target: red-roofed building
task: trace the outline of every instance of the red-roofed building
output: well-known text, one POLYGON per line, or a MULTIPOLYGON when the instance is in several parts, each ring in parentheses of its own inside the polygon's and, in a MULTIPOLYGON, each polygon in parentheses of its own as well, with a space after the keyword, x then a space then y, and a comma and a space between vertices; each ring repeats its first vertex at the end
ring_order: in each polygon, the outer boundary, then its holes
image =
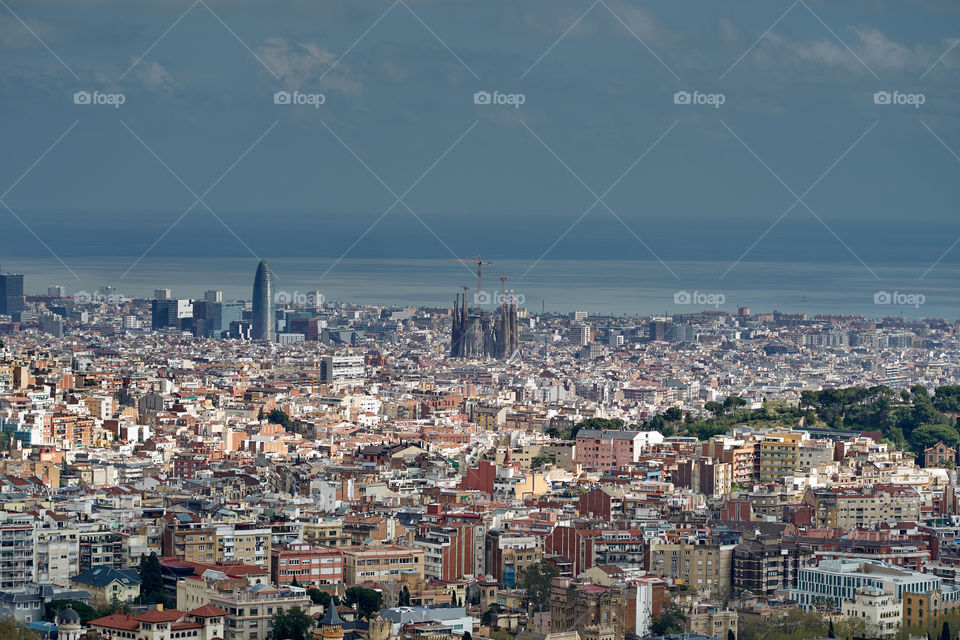
POLYGON ((166 610, 159 608, 137 616, 118 613, 90 621, 87 626, 92 630, 98 631, 106 640, 167 640, 171 638, 183 638, 191 640, 211 640, 224 637, 224 621, 227 611, 208 605, 186 612, 174 609, 166 610))

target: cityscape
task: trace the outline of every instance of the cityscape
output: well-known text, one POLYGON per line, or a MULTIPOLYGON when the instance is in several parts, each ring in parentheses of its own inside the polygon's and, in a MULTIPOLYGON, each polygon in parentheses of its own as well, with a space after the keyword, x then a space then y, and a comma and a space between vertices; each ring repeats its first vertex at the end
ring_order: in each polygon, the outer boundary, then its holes
POLYGON ((639 0, 367 0, 241 0, 0 0, 0 90, 4 152, 0 154, 0 640, 960 640, 960 67, 960 5, 949 1, 687 0, 668 4, 639 0))

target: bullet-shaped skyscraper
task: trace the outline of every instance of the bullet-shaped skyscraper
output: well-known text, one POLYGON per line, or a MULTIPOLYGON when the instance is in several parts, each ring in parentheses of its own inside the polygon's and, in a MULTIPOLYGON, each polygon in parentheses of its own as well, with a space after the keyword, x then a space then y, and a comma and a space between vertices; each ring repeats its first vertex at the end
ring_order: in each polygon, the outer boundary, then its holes
POLYGON ((254 282, 252 303, 253 323, 251 337, 255 340, 275 342, 275 318, 273 296, 274 295, 272 277, 267 261, 261 260, 257 269, 254 282))

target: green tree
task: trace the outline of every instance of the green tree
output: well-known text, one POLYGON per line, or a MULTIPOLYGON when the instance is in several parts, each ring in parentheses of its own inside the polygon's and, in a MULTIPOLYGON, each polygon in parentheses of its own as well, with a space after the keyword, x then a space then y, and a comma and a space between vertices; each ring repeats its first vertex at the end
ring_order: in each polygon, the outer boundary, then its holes
POLYGON ((279 610, 272 618, 272 640, 312 640, 311 630, 315 624, 315 620, 297 605, 289 608, 279 610))
POLYGON ((499 629, 492 632, 490 636, 492 640, 512 640, 512 636, 507 630, 503 629, 499 629))
POLYGON ((279 409, 273 409, 267 416, 268 421, 273 424, 278 424, 288 431, 292 431, 293 426, 293 422, 285 412, 279 409))
POLYGON ((40 640, 39 634, 31 630, 23 623, 17 620, 12 615, 4 618, 0 619, 0 638, 7 640, 40 640))
POLYGON ((559 575, 556 566, 551 563, 541 563, 527 566, 521 573, 519 581, 519 586, 527 591, 531 603, 538 612, 543 612, 545 606, 549 607, 553 578, 559 575))
POLYGON ((746 405, 747 401, 740 397, 731 395, 726 398, 723 403, 724 408, 730 410, 735 414, 738 409, 746 405))
POLYGON ((44 620, 50 622, 54 620, 59 611, 70 605, 74 610, 80 616, 82 624, 86 625, 91 620, 96 619, 99 615, 96 609, 82 602, 71 599, 63 599, 59 600, 53 600, 45 604, 44 620))
POLYGON ((346 605, 356 608, 360 617, 370 618, 371 615, 380 609, 382 602, 382 595, 380 592, 358 586, 354 586, 347 589, 345 593, 345 597, 344 601, 346 605))
POLYGON ((951 636, 949 623, 945 620, 942 627, 941 632, 941 640, 952 640, 951 636))
POLYGON ((721 417, 725 412, 725 407, 721 404, 713 401, 709 401, 704 404, 704 409, 713 414, 717 418, 721 417))
POLYGON ((676 604, 672 604, 661 610, 660 614, 654 618, 651 627, 652 636, 662 636, 677 633, 682 633, 684 629, 683 624, 687 618, 676 604))
POLYGON ((481 624, 484 626, 489 626, 492 624, 495 615, 501 612, 501 607, 496 603, 492 603, 488 609, 482 614, 481 619, 481 624))
POLYGON ((411 595, 407 585, 404 585, 400 594, 398 602, 398 606, 410 606, 411 599, 411 595))
POLYGON ((332 595, 315 587, 308 587, 306 593, 310 597, 313 604, 321 605, 325 610, 332 599, 335 605, 339 604, 339 599, 332 595))
POLYGON ((165 592, 162 571, 162 567, 156 552, 151 552, 149 556, 141 555, 138 571, 141 581, 141 594, 142 598, 150 602, 164 602, 165 596, 165 592))
POLYGON ((955 446, 960 439, 960 435, 954 428, 944 424, 924 424, 914 428, 909 438, 910 442, 914 449, 918 454, 922 454, 924 449, 933 445, 940 441, 950 447, 955 446))
POLYGON ((834 626, 832 618, 829 622, 828 630, 828 634, 827 637, 830 638, 835 638, 835 631, 834 626))
POLYGON ((531 459, 531 468, 534 469, 540 468, 542 466, 551 462, 551 458, 545 454, 538 454, 531 459))
POLYGON ((736 637, 732 629, 728 629, 727 636, 727 640, 736 640, 736 637))

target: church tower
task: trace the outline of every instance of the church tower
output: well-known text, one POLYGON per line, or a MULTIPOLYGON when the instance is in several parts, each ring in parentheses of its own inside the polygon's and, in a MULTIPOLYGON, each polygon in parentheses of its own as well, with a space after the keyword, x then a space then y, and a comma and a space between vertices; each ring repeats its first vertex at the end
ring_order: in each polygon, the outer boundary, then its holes
POLYGON ((391 640, 393 623, 392 622, 383 618, 377 617, 369 622, 368 640, 391 640))
POLYGON ((321 636, 322 640, 343 640, 344 635, 343 628, 343 622, 336 610, 336 606, 331 598, 325 617, 320 623, 321 636))

